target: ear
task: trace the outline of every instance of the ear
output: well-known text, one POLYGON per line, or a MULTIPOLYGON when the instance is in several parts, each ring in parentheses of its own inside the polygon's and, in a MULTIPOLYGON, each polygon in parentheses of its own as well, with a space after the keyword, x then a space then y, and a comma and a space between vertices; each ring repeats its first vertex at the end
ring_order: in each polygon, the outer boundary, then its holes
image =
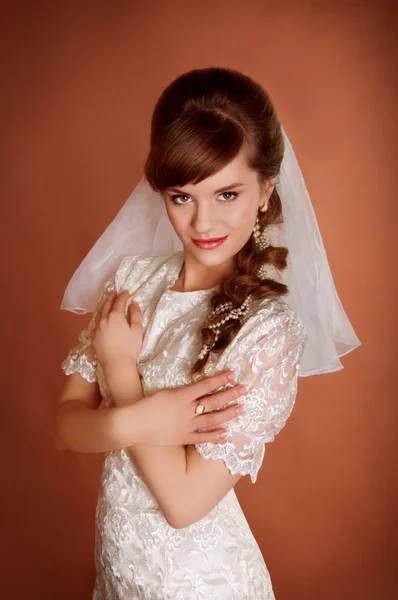
POLYGON ((275 187, 276 178, 272 177, 266 180, 262 188, 262 192, 260 198, 259 204, 259 208, 261 208, 267 204, 270 197, 275 187))
POLYGON ((266 199, 268 200, 273 191, 275 187, 276 180, 273 176, 272 178, 269 178, 265 183, 265 189, 266 199))

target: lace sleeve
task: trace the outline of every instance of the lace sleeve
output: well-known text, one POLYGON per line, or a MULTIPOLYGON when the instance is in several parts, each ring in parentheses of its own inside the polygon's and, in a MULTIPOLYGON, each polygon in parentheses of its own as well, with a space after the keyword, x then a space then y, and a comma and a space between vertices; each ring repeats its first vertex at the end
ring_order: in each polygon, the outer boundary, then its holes
MULTIPOLYGON (((228 424, 229 436, 224 443, 216 443, 208 442, 194 445, 204 459, 222 459, 232 474, 250 475, 252 483, 255 483, 264 457, 266 443, 272 442, 277 434, 284 426, 293 408, 296 399, 299 363, 306 343, 307 337, 302 324, 294 312, 287 308, 283 310, 261 310, 244 325, 239 333, 243 333, 233 346, 220 370, 230 368, 236 373, 238 382, 246 385, 249 391, 243 398, 246 409, 245 413, 228 424)), ((226 389, 234 384, 228 384, 216 390, 226 389)))
POLYGON ((87 352, 92 345, 92 337, 95 326, 96 317, 106 299, 111 291, 116 289, 119 294, 121 283, 126 275, 126 270, 134 260, 132 261, 135 257, 128 256, 123 258, 116 272, 105 284, 101 295, 97 303, 95 312, 94 312, 87 328, 81 331, 78 337, 80 344, 70 349, 67 355, 60 366, 64 372, 68 376, 78 371, 82 377, 87 381, 91 383, 97 381, 97 360, 93 358, 93 352, 87 352))

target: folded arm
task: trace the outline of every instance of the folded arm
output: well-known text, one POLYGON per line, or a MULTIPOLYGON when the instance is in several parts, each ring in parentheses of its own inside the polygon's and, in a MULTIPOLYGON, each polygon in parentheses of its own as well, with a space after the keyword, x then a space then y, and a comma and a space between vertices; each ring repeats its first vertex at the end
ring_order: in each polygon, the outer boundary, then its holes
MULTIPOLYGON (((235 372, 239 381, 251 388, 244 397, 246 408, 246 413, 229 423, 230 437, 225 443, 205 443, 187 446, 174 446, 164 447, 140 444, 127 449, 140 475, 155 497, 168 523, 175 528, 186 527, 206 516, 234 486, 242 475, 249 474, 254 483, 263 460, 265 442, 271 442, 284 425, 293 407, 297 389, 297 376, 298 366, 305 343, 305 335, 298 320, 288 314, 285 319, 277 318, 270 327, 255 327, 229 355, 227 367, 235 372), (253 334, 257 338, 253 345, 253 334)), ((119 373, 118 386, 123 389, 124 398, 130 394, 132 402, 143 392, 137 388, 137 378, 128 393, 119 373)), ((116 401, 115 390, 110 390, 116 401)))
MULTIPOLYGON (((168 523, 175 528, 185 527, 206 516, 235 484, 241 476, 231 474, 222 461, 215 461, 210 464, 202 459, 193 445, 159 446, 144 444, 136 444, 126 448, 140 475, 157 500, 168 523)), ((123 405, 132 404, 144 395, 137 369, 132 374, 131 365, 125 368, 121 367, 117 373, 108 373, 107 384, 116 405, 123 405)))

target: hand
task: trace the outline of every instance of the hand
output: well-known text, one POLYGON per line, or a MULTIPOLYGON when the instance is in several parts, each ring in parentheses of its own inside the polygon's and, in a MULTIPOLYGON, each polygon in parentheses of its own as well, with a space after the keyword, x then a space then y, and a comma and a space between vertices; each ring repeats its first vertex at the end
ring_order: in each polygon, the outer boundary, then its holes
POLYGON ((138 442, 129 440, 129 419, 133 419, 141 424, 140 431, 140 443, 156 445, 182 445, 209 442, 220 442, 224 440, 220 435, 226 432, 220 425, 235 418, 244 412, 244 406, 235 402, 238 398, 242 398, 247 392, 245 386, 238 385, 213 393, 215 389, 226 384, 231 384, 231 371, 227 371, 180 388, 170 388, 158 391, 151 395, 140 399, 132 406, 122 408, 119 421, 120 433, 123 442, 128 446, 138 442), (198 401, 205 406, 205 412, 196 416, 195 411, 198 401), (205 432, 196 431, 204 428, 212 431, 205 432), (234 403, 223 409, 230 402, 234 403))
POLYGON ((126 304, 129 297, 129 292, 125 291, 118 296, 116 291, 112 291, 98 312, 96 318, 92 344, 96 355, 103 369, 108 369, 115 365, 123 363, 130 360, 135 364, 142 347, 143 339, 142 316, 138 303, 132 302, 129 307, 127 319, 125 315, 126 304))

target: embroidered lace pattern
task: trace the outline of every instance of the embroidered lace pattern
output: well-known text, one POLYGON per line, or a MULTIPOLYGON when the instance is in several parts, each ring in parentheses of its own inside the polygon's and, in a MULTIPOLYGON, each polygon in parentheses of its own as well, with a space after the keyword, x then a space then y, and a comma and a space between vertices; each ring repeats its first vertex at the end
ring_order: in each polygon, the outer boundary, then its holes
MULTIPOLYGON (((93 600, 274 600, 271 580, 263 557, 232 489, 206 517, 184 529, 174 529, 168 524, 151 492, 139 476, 126 449, 106 452, 96 511, 95 561, 97 574, 93 600)), ((264 457, 265 447, 285 425, 295 403, 299 364, 307 339, 301 322, 281 298, 264 301, 244 318, 242 327, 228 348, 218 357, 209 359, 204 377, 231 368, 236 372, 238 380, 250 388, 245 397, 246 413, 229 424, 229 438, 222 444, 204 443, 195 446, 205 460, 222 460, 233 474, 248 475, 255 482, 264 457)), ((199 378, 190 376, 190 370, 201 348, 199 330, 210 310, 208 301, 214 289, 180 293, 170 289, 177 278, 183 261, 182 251, 166 256, 128 256, 123 258, 115 275, 107 282, 97 307, 101 306, 109 290, 114 289, 119 293, 127 289, 132 293, 127 303, 126 311, 131 300, 138 302, 143 315, 144 341, 137 363, 146 396, 160 389, 184 386, 199 378)), ((72 348, 61 365, 65 373, 79 372, 88 382, 97 381, 106 406, 113 406, 100 364, 91 364, 84 352, 90 346, 95 317, 95 312, 89 326, 79 335, 80 345, 72 348)))

